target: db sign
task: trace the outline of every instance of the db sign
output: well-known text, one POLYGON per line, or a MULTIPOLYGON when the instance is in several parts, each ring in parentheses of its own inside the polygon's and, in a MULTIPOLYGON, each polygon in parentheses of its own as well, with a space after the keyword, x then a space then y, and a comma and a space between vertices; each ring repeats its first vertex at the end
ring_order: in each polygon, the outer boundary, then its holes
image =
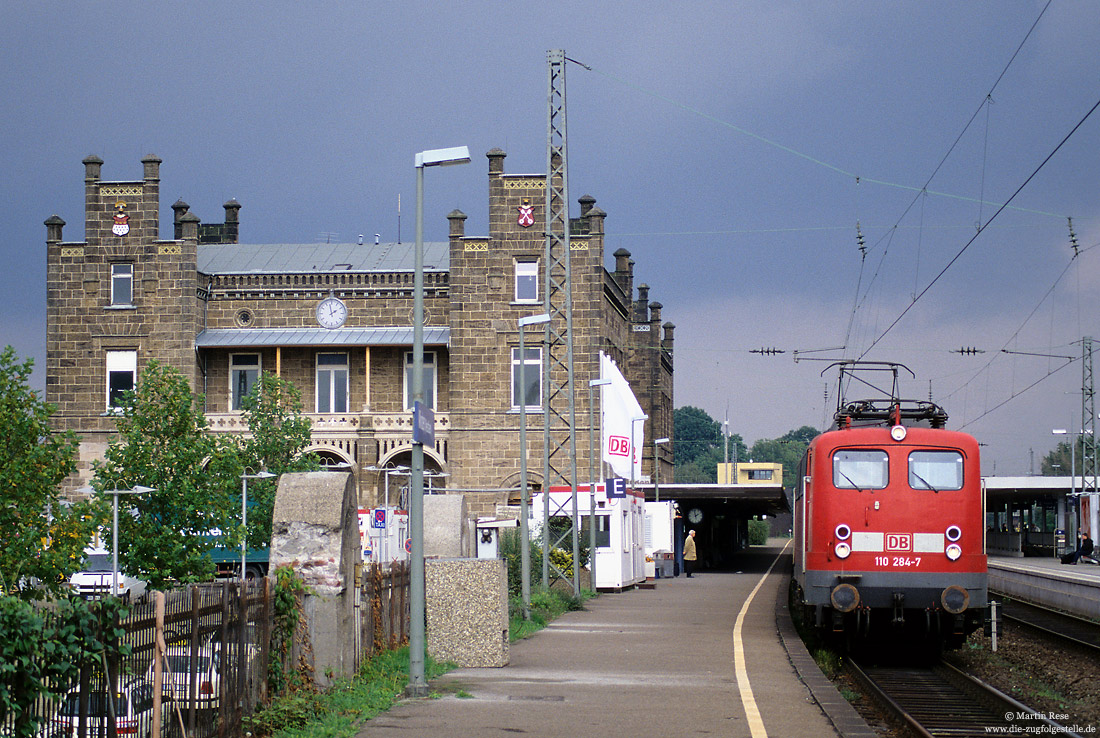
POLYGON ((886 533, 885 549, 888 551, 912 552, 912 534, 886 533))
POLYGON ((630 439, 625 436, 619 436, 611 435, 608 439, 608 447, 607 451, 608 455, 613 456, 630 457, 630 439))

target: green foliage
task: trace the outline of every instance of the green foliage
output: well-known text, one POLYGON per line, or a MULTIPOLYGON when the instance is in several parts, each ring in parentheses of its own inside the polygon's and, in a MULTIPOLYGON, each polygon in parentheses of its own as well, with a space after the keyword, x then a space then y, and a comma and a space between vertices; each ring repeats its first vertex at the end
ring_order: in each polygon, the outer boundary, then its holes
POLYGON ((290 651, 301 617, 301 599, 306 593, 306 589, 300 577, 290 565, 276 567, 274 573, 273 600, 273 627, 271 637, 272 656, 269 660, 268 684, 270 693, 277 695, 302 686, 305 678, 293 665, 288 663, 290 651))
POLYGON ((84 549, 102 520, 103 510, 88 500, 68 506, 62 504, 59 491, 62 481, 75 470, 76 438, 72 431, 53 432, 48 421, 55 408, 41 400, 28 386, 34 363, 30 359, 18 363, 14 350, 9 346, 0 351, 0 423, 5 431, 0 436, 0 536, 0 593, 15 594, 26 599, 40 598, 48 593, 59 594, 71 574, 82 566, 84 549))
POLYGON ((0 595, 0 725, 13 718, 15 738, 28 738, 37 735, 43 716, 33 709, 34 703, 44 696, 61 697, 75 685, 82 662, 96 666, 118 660, 129 653, 129 647, 121 643, 122 630, 119 624, 127 613, 126 606, 116 598, 107 597, 92 605, 80 599, 61 600, 55 613, 47 613, 16 597, 0 595))
POLYGON ((511 597, 509 601, 510 627, 510 642, 523 639, 544 628, 546 624, 568 611, 582 610, 584 606, 584 597, 576 597, 554 589, 545 589, 540 587, 531 592, 530 618, 525 620, 523 616, 523 604, 520 596, 511 597))
POLYGON ((1076 448, 1074 449, 1069 441, 1059 442, 1054 449, 1047 453, 1041 460, 1041 476, 1071 476, 1071 467, 1076 466, 1074 474, 1083 475, 1084 444, 1085 436, 1078 436, 1074 441, 1076 448))
POLYGON ((750 519, 748 522, 748 536, 750 545, 763 545, 767 543, 769 532, 769 526, 768 522, 764 520, 750 519))
MULTIPOLYGON (((332 688, 322 693, 297 692, 281 696, 246 721, 246 728, 256 738, 349 738, 358 732, 363 722, 391 707, 402 698, 409 679, 409 653, 407 647, 394 651, 385 651, 364 662, 359 673, 354 679, 338 681, 332 688)), ((426 656, 425 669, 427 678, 433 679, 449 671, 454 665, 438 663, 426 656)))
POLYGON ((139 484, 156 490, 142 495, 120 495, 119 556, 120 568, 147 581, 152 588, 163 588, 169 580, 188 582, 211 579, 214 567, 207 553, 218 542, 206 534, 212 529, 225 528, 236 512, 239 516, 239 461, 233 440, 208 433, 201 398, 193 395, 186 379, 178 371, 152 362, 143 369, 136 390, 125 395, 117 422, 119 434, 106 451, 104 462, 96 464, 93 486, 108 503, 107 489, 129 489, 139 484))
MULTIPOLYGON (((243 415, 249 429, 248 436, 238 438, 239 445, 238 454, 242 473, 246 470, 253 472, 263 469, 277 475, 289 472, 312 471, 321 469, 316 455, 303 453, 311 441, 311 421, 302 414, 303 408, 300 391, 288 380, 267 372, 262 372, 248 395, 241 400, 243 415)), ((249 506, 249 548, 262 548, 268 546, 270 541, 274 498, 278 479, 251 479, 248 488, 249 506)))
MULTIPOLYGON (((501 556, 505 559, 508 570, 508 585, 509 593, 516 597, 521 596, 522 584, 521 537, 519 529, 502 529, 499 544, 501 556)), ((541 577, 542 561, 541 546, 538 541, 532 540, 529 544, 530 557, 529 582, 539 581, 541 577)))
MULTIPOLYGON (((717 469, 727 456, 723 449, 722 424, 714 420, 703 410, 689 405, 674 410, 676 483, 713 483, 717 481, 717 469)), ((739 434, 731 434, 728 439, 730 463, 751 461, 783 464, 783 487, 793 488, 798 464, 808 444, 819 432, 810 426, 804 426, 775 439, 760 439, 749 449, 739 434)))

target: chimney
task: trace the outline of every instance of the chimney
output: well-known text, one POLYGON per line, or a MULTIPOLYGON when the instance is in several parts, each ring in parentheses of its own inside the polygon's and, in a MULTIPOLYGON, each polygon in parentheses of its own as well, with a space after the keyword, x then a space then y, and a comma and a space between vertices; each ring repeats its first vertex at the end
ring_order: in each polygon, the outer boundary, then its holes
POLYGON ((643 323, 648 321, 648 306, 649 308, 648 298, 649 286, 643 283, 638 286, 638 298, 634 304, 634 322, 643 323))
POLYGON ((490 177, 504 174, 504 160, 507 155, 501 148, 494 148, 486 153, 489 163, 489 171, 490 177))
POLYGON ((232 198, 223 205, 225 212, 225 226, 223 238, 225 243, 237 243, 239 235, 239 211, 241 208, 241 204, 232 198))
POLYGON ((182 215, 180 219, 181 240, 197 243, 198 237, 199 225, 201 221, 199 217, 189 212, 182 215))
POLYGON ((162 162, 160 158, 155 155, 151 154, 141 159, 144 166, 144 180, 147 182, 159 182, 159 167, 162 162))
POLYGON ((47 229, 47 244, 54 243, 62 242, 62 230, 66 222, 57 215, 55 213, 43 222, 47 229))
POLYGON ((101 169, 103 162, 101 158, 95 155, 90 155, 81 162, 85 165, 85 179, 86 183, 98 182, 101 175, 101 169))
POLYGON ((182 218, 189 210, 189 205, 180 198, 172 206, 174 213, 174 232, 173 239, 180 240, 183 238, 182 233, 182 228, 181 224, 182 218))
POLYGON ((613 253, 616 260, 615 272, 612 275, 616 282, 626 295, 628 300, 632 298, 633 292, 633 282, 632 267, 633 263, 630 259, 631 253, 623 247, 613 253))
POLYGON ((663 327, 664 330, 661 344, 662 348, 671 355, 673 351, 674 335, 675 325, 670 322, 666 322, 663 327))
MULTIPOLYGON (((649 302, 650 320, 653 324, 653 328, 655 329, 659 327, 661 316, 661 311, 663 307, 662 302, 654 301, 650 303, 649 302)), ((656 329, 653 333, 657 333, 656 329)))
POLYGON ((595 198, 587 194, 579 198, 578 201, 580 205, 580 217, 585 217, 593 207, 596 201, 595 198))
POLYGON ((452 241, 460 239, 464 236, 464 221, 469 217, 457 208, 449 213, 447 217, 449 221, 450 228, 449 233, 449 239, 452 241))

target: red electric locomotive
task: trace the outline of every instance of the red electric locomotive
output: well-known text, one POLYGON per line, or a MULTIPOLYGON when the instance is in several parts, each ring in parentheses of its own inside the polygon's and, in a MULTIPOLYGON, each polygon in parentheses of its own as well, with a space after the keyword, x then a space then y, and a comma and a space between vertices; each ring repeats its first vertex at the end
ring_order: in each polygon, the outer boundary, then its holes
POLYGON ((841 364, 841 381, 855 371, 887 369, 894 372, 894 387, 888 398, 839 403, 835 427, 813 439, 800 465, 800 481, 793 497, 796 593, 818 626, 845 633, 848 641, 894 640, 956 647, 985 620, 987 601, 987 572, 984 529, 984 503, 977 441, 971 435, 945 429, 947 414, 932 402, 897 399, 897 364, 846 362, 841 364))

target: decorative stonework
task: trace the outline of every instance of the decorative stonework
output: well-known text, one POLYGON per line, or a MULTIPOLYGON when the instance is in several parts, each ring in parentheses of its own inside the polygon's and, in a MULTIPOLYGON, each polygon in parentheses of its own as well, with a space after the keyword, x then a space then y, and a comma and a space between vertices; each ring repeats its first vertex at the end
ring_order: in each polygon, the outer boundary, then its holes
POLYGON ((469 243, 464 244, 464 252, 488 252, 488 243, 486 240, 485 242, 469 243))
POLYGON ((503 178, 503 183, 506 189, 545 189, 545 178, 524 177, 508 178, 503 178))
POLYGON ((589 242, 585 240, 578 241, 576 240, 570 240, 570 251, 585 251, 589 249, 589 242))
POLYGON ((107 198, 116 197, 139 197, 143 195, 144 189, 142 185, 102 185, 100 188, 100 195, 107 198))
POLYGON ((68 257, 83 258, 84 254, 84 247, 63 247, 60 253, 61 257, 68 257))
POLYGON ((182 252, 181 244, 166 244, 158 246, 158 255, 180 255, 182 252))

